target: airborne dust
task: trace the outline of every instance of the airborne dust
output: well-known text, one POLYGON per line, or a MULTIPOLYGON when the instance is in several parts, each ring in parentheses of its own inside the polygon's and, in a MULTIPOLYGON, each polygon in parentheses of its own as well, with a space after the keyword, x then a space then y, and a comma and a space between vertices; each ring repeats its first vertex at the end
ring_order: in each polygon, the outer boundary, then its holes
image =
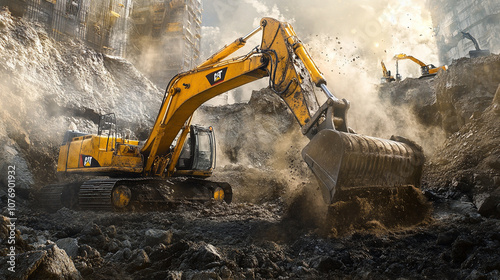
MULTIPOLYGON (((425 151, 431 153, 436 148, 433 143, 442 142, 444 136, 439 130, 420 126, 413 116, 407 113, 408 109, 403 106, 397 109, 388 110, 377 94, 382 74, 380 62, 384 61, 388 69, 396 73, 394 55, 400 53, 412 55, 428 63, 439 64, 430 15, 422 1, 318 1, 275 1, 247 0, 240 2, 217 0, 204 4, 204 25, 202 29, 202 57, 208 57, 223 46, 246 34, 258 26, 261 18, 268 16, 291 23, 299 37, 325 76, 330 90, 340 99, 345 98, 351 102, 351 108, 347 116, 348 125, 359 133, 388 139, 392 135, 398 135, 410 138, 422 145, 425 151)), ((229 93, 229 100, 249 100, 251 91, 266 86, 266 83, 257 82, 244 87, 244 91, 233 92, 229 93)), ((399 71, 404 77, 420 77, 420 69, 418 65, 408 60, 399 62, 399 71)), ((238 51, 235 55, 244 55, 260 43, 259 34, 250 39, 244 48, 238 51)), ((218 104, 216 99, 209 104, 218 104)))
MULTIPOLYGON (((395 75, 393 55, 403 52, 428 60, 436 61, 437 57, 430 16, 422 3, 414 1, 379 1, 375 4, 371 2, 319 1, 248 1, 241 3, 229 1, 214 1, 204 7, 204 18, 202 52, 206 58, 222 47, 245 35, 258 25, 261 18, 267 16, 291 23, 327 80, 329 89, 339 98, 345 98, 351 102, 351 108, 347 115, 347 124, 358 133, 389 139, 393 135, 404 136, 417 142, 424 147, 426 153, 431 154, 436 148, 435 143, 443 141, 444 135, 440 128, 421 125, 405 104, 387 111, 388 104, 378 96, 378 89, 382 72, 379 64, 382 59, 395 75)), ((237 140, 239 155, 235 165, 252 170, 273 170, 266 175, 257 176, 261 181, 265 178, 270 182, 278 179, 286 183, 283 192, 289 197, 301 199, 306 195, 311 195, 320 218, 326 211, 314 177, 301 160, 300 151, 309 141, 300 136, 298 124, 292 124, 288 133, 273 133, 277 126, 284 126, 272 118, 260 117, 261 113, 240 119, 251 120, 235 125, 224 123, 224 116, 219 126, 213 119, 199 118, 205 124, 215 125, 217 131, 230 129, 245 131, 241 133, 253 136, 236 140, 235 135, 218 134, 219 151, 237 140), (298 152, 294 159, 298 164, 302 174, 293 176, 294 168, 288 168, 289 160, 281 155, 289 153, 294 149, 298 152), (255 138, 265 147, 253 147, 255 138), (286 145, 289 141, 299 145, 286 145), (248 161, 252 157, 259 160, 248 161), (273 141, 265 140, 272 136, 273 141), (279 143, 276 147, 272 141, 279 143), (265 153, 258 152, 267 149, 265 153)), ((243 90, 230 92, 228 97, 207 102, 212 105, 239 100, 251 100, 250 92, 267 85, 260 81, 244 86, 243 90)), ((257 195, 256 200, 262 199, 262 192, 254 190, 262 183, 253 184, 254 175, 247 174, 244 185, 248 193, 257 195)), ((419 66, 409 63, 400 63, 399 72, 406 76, 419 75, 419 66)), ((236 52, 234 56, 244 55, 260 43, 259 34, 249 40, 244 48, 236 52)), ((227 154, 219 152, 219 166, 224 166, 227 154)), ((321 104, 326 99, 318 89, 317 94, 321 104)), ((308 200, 303 208, 312 205, 308 200)), ((297 207, 293 199, 287 201, 297 207)), ((228 157, 235 154, 233 149, 228 157)), ((266 184, 272 189, 272 184, 266 184)))

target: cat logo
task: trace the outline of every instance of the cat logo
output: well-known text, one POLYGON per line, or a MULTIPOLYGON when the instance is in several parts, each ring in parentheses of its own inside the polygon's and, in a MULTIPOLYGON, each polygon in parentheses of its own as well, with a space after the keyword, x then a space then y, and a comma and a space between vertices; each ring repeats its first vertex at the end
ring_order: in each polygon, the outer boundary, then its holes
POLYGON ((84 159, 84 166, 86 167, 90 167, 92 163, 92 157, 88 156, 87 155, 84 159))
POLYGON ((209 82, 211 86, 213 86, 220 83, 224 81, 227 69, 227 67, 224 68, 219 70, 218 70, 207 75, 206 76, 206 77, 209 82))
POLYGON ((222 70, 219 71, 215 73, 214 74, 214 80, 215 82, 219 81, 222 77, 222 70))
POLYGON ((81 154, 80 156, 79 167, 100 167, 100 165, 98 161, 91 156, 81 154))

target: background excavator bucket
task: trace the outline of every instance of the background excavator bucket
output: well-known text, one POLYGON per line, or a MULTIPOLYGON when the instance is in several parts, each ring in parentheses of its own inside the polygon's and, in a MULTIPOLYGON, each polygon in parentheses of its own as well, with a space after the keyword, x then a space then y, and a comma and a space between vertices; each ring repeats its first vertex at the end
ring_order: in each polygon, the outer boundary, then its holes
POLYGON ((402 137, 393 137, 389 140, 338 131, 331 129, 324 129, 314 136, 309 143, 302 151, 302 156, 317 178, 322 187, 323 197, 326 203, 331 204, 335 202, 340 193, 356 188, 383 188, 407 185, 419 186, 424 160, 422 148, 416 144, 402 137))

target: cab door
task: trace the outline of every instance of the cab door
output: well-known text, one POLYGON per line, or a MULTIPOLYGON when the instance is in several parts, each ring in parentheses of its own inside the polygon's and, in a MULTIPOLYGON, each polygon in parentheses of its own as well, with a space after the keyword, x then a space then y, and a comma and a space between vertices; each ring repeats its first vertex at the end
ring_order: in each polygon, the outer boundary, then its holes
POLYGON ((211 171, 215 167, 216 153, 216 146, 213 128, 195 125, 191 125, 190 130, 190 134, 186 140, 178 161, 176 168, 178 170, 207 171, 211 171))

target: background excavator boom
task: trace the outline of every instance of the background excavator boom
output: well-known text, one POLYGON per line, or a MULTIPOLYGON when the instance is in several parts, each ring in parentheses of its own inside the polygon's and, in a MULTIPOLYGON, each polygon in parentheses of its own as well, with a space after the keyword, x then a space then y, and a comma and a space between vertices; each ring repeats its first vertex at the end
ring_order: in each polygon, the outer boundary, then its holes
MULTIPOLYGON (((444 66, 436 67, 432 64, 426 64, 420 60, 410 55, 407 55, 403 53, 393 56, 396 61, 396 69, 398 69, 398 61, 401 60, 408 59, 418 64, 421 68, 421 78, 424 77, 433 76, 437 74, 440 70, 446 71, 448 67, 444 66)), ((396 72, 397 77, 400 77, 398 72, 397 74, 396 72)))
POLYGON ((480 49, 479 43, 477 41, 470 33, 462 31, 462 38, 465 38, 470 40, 473 42, 475 49, 476 50, 470 50, 469 52, 469 56, 472 58, 479 57, 488 56, 491 54, 489 50, 484 50, 480 49))

